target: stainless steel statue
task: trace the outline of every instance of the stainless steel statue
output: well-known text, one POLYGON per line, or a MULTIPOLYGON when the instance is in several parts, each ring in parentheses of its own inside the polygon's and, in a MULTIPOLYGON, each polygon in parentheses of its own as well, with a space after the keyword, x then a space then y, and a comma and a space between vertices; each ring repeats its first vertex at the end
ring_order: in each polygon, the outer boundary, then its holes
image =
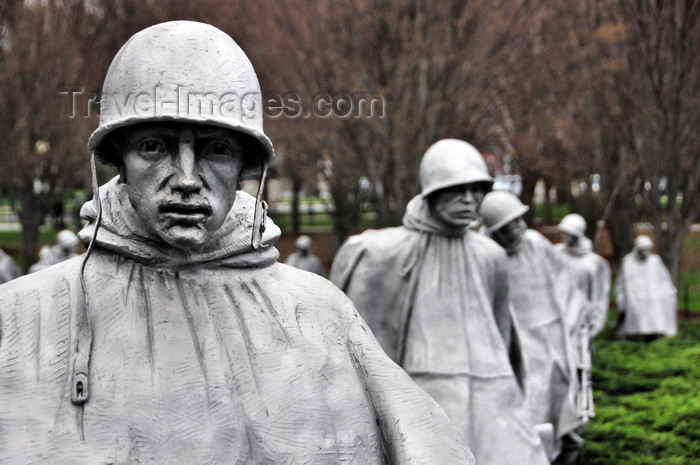
POLYGON ((312 239, 307 235, 300 235, 295 242, 296 251, 289 255, 285 262, 287 264, 299 269, 311 272, 319 275, 324 276, 324 271, 321 262, 317 256, 313 254, 312 245, 312 239))
POLYGON ((508 264, 505 252, 493 241, 469 228, 481 199, 492 183, 482 156, 473 146, 461 140, 445 139, 434 143, 424 155, 420 167, 421 193, 408 204, 402 227, 373 230, 349 238, 338 251, 331 270, 331 280, 347 293, 376 335, 383 348, 407 371, 416 382, 437 400, 461 431, 480 465, 549 464, 519 384, 520 349, 515 339, 508 295, 508 264))
POLYGON ((134 35, 116 55, 105 80, 103 102, 117 102, 102 108, 100 124, 88 142, 93 155, 118 167, 120 175, 99 188, 99 193, 81 212, 88 224, 79 235, 89 245, 87 254, 0 286, 0 463, 7 464, 396 464, 473 464, 471 454, 439 406, 387 357, 348 299, 328 281, 276 262, 278 253, 273 244, 281 232, 266 216, 263 202, 236 189, 243 174, 257 172, 262 180, 274 150, 262 127, 261 93, 252 65, 237 44, 219 29, 200 23, 181 21, 155 25, 134 35), (227 100, 217 108, 192 102, 195 95, 227 100))
POLYGON ((674 336, 677 332, 677 294, 668 270, 663 263, 658 255, 652 253, 653 242, 648 236, 640 235, 635 240, 634 250, 624 257, 617 273, 615 291, 619 323, 618 333, 623 336, 632 335, 646 335, 650 337, 657 335, 674 336))
POLYGON ((565 464, 573 462, 583 442, 580 435, 590 418, 594 416, 593 392, 591 378, 593 342, 594 337, 606 327, 609 305, 610 277, 610 267, 606 260, 592 251, 592 242, 585 236, 586 222, 582 216, 573 213, 564 217, 558 226, 563 242, 555 246, 561 252, 564 265, 559 284, 565 303, 565 320, 574 348, 573 355, 577 369, 578 385, 576 397, 577 410, 581 425, 577 430, 566 436, 564 441, 561 462, 565 464))
POLYGON ((569 275, 568 300, 566 310, 569 328, 573 328, 584 323, 591 337, 595 337, 606 327, 609 304, 609 296, 611 281, 610 267, 606 260, 592 251, 592 242, 585 235, 586 225, 585 218, 575 213, 564 216, 558 226, 563 242, 555 246, 563 253, 564 261, 570 271, 569 275))
POLYGON ((480 204, 479 212, 489 235, 507 251, 510 298, 519 330, 520 341, 526 361, 526 395, 537 424, 544 431, 551 429, 553 433, 545 444, 552 460, 560 454, 563 438, 581 425, 576 413, 575 396, 577 381, 570 338, 565 324, 562 300, 557 289, 557 277, 562 265, 560 255, 551 242, 535 230, 527 229, 523 216, 529 209, 511 192, 501 190, 488 193, 480 204))

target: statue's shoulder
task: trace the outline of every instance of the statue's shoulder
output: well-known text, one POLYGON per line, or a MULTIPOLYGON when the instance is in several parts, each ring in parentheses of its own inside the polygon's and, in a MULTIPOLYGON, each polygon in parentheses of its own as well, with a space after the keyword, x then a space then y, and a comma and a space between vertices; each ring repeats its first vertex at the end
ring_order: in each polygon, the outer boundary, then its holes
POLYGON ((311 293, 318 298, 332 298, 334 294, 338 292, 342 294, 339 289, 324 277, 315 273, 297 268, 295 266, 279 262, 277 262, 272 265, 264 269, 264 273, 271 278, 267 281, 267 285, 286 292, 298 297, 311 293))
POLYGON ((478 232, 468 230, 466 233, 467 237, 472 249, 476 251, 479 256, 490 259, 500 261, 500 260, 507 261, 507 255, 504 249, 497 243, 494 240, 487 236, 478 232))
POLYGON ((17 296, 21 298, 30 294, 40 294, 52 291, 58 286, 70 286, 75 284, 79 284, 80 269, 82 264, 83 256, 76 256, 76 257, 42 269, 34 273, 27 274, 6 283, 0 286, 0 301, 13 296, 17 296))
POLYGON ((348 237, 341 247, 341 249, 356 248, 362 248, 370 250, 386 251, 395 249, 398 244, 402 244, 408 239, 412 238, 416 233, 404 227, 390 227, 381 229, 370 229, 359 234, 348 237))
POLYGON ((77 257, 46 268, 37 272, 19 277, 0 286, 0 344, 4 335, 9 334, 23 334, 30 339, 37 336, 36 328, 41 325, 42 331, 51 334, 63 327, 62 323, 67 321, 74 297, 80 292, 80 269, 82 262, 82 257, 77 257))
POLYGON ((524 234, 523 239, 531 243, 536 247, 545 249, 550 250, 556 250, 556 246, 548 239, 542 234, 538 231, 533 229, 527 229, 524 234))
POLYGON ((275 295, 295 303, 289 308, 305 308, 304 315, 326 315, 333 314, 337 316, 355 314, 356 310, 348 298, 333 282, 318 274, 302 270, 286 264, 278 262, 268 268, 269 284, 270 286, 266 293, 271 296, 275 295))
POLYGON ((550 241, 542 234, 539 231, 532 229, 527 228, 524 234, 524 238, 536 243, 546 242, 550 245, 552 245, 550 241))

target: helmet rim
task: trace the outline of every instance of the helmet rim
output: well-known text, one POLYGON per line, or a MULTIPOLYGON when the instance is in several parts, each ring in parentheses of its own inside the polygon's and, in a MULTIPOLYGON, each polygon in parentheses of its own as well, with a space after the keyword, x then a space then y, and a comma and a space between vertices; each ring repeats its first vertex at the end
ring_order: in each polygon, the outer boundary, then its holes
POLYGON ((487 232, 490 233, 497 231, 512 221, 516 219, 521 217, 530 210, 530 206, 523 205, 523 206, 514 211, 507 215, 499 221, 487 228, 487 232))
MULTIPOLYGON (((273 144, 264 133, 262 103, 260 84, 250 59, 230 35, 215 27, 202 22, 178 20, 160 23, 139 31, 127 40, 113 58, 105 77, 102 89, 103 96, 109 97, 101 104, 99 125, 89 137, 87 146, 90 153, 99 152, 102 144, 114 130, 142 123, 172 122, 191 123, 220 127, 245 134, 257 140, 262 150, 252 155, 260 163, 253 163, 253 170, 271 162, 275 155, 273 144), (206 111, 200 106, 197 112, 197 100, 190 101, 192 95, 205 98, 212 95, 222 98, 229 96, 239 99, 252 97, 253 108, 244 108, 244 103, 226 100, 226 109, 206 111), (143 93, 149 98, 144 109, 138 99, 143 93), (181 100, 181 92, 185 93, 187 100, 181 100)), ((110 163, 107 159, 100 157, 103 162, 110 163)))

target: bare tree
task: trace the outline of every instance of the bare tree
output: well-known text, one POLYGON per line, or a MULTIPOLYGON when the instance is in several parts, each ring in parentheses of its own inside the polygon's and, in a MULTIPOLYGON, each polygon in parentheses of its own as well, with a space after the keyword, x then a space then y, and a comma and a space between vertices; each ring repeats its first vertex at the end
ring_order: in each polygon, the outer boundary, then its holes
POLYGON ((4 34, 0 70, 0 101, 3 107, 0 126, 0 168, 4 174, 1 179, 4 190, 15 201, 14 205, 22 226, 25 269, 35 261, 39 227, 54 204, 62 202, 63 192, 67 185, 74 182, 82 167, 78 147, 84 147, 85 138, 75 131, 70 122, 66 102, 58 96, 62 84, 76 80, 82 65, 80 58, 63 52, 77 46, 74 30, 78 19, 74 12, 82 7, 81 2, 52 2, 16 3, 12 12, 3 18, 7 20, 2 26, 4 34))
POLYGON ((97 123, 97 103, 101 81, 114 54, 131 34, 152 24, 184 14, 196 18, 200 9, 191 2, 146 3, 134 0, 105 1, 71 0, 58 0, 49 2, 7 1, 0 4, 0 102, 4 110, 0 113, 0 167, 5 175, 0 178, 0 188, 14 203, 23 230, 23 257, 25 269, 37 258, 38 229, 55 205, 62 205, 64 190, 69 187, 85 187, 89 185, 86 145, 87 138, 97 123))
POLYGON ((616 89, 621 109, 619 117, 626 139, 626 148, 643 176, 645 205, 655 232, 656 247, 677 282, 682 243, 692 225, 700 216, 700 109, 697 104, 700 99, 700 2, 680 0, 641 0, 634 2, 608 0, 602 3, 600 12, 623 29, 624 35, 617 51, 622 58, 624 79, 616 89))
POLYGON ((513 25, 523 17, 523 3, 512 1, 499 1, 497 5, 479 2, 449 1, 430 4, 412 0, 349 0, 345 1, 312 0, 283 2, 263 1, 250 5, 246 15, 260 27, 254 47, 262 65, 258 68, 266 86, 279 91, 302 92, 311 96, 323 92, 333 97, 358 92, 382 96, 384 117, 307 119, 292 129, 308 132, 316 153, 327 153, 332 165, 331 184, 335 207, 334 218, 337 240, 341 240, 355 229, 359 220, 359 178, 366 177, 373 184, 381 226, 400 224, 407 201, 419 191, 418 167, 421 156, 429 145, 443 137, 463 137, 483 149, 497 144, 489 129, 494 122, 490 93, 500 69, 493 64, 507 46, 513 25))

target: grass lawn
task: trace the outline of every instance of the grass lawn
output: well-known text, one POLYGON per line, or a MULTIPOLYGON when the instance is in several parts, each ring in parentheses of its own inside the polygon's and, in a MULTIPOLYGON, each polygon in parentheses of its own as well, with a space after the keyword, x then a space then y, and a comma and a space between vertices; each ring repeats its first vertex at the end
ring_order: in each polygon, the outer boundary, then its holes
POLYGON ((597 338, 593 374, 596 416, 589 423, 584 433, 586 442, 577 463, 589 465, 700 465, 700 318, 679 321, 679 334, 672 338, 661 338, 649 343, 638 341, 613 341, 609 329, 597 338))
POLYGON ((696 313, 700 313, 700 270, 695 271, 681 271, 680 275, 679 292, 678 296, 679 300, 679 308, 688 309, 696 313))
MULTIPOLYGON (((21 232, 17 231, 0 231, 0 248, 12 257, 21 269, 23 266, 23 260, 21 252, 23 248, 21 232)), ((39 233, 39 240, 38 249, 43 245, 51 245, 55 244, 56 235, 58 231, 55 231, 51 229, 41 229, 39 233)))

